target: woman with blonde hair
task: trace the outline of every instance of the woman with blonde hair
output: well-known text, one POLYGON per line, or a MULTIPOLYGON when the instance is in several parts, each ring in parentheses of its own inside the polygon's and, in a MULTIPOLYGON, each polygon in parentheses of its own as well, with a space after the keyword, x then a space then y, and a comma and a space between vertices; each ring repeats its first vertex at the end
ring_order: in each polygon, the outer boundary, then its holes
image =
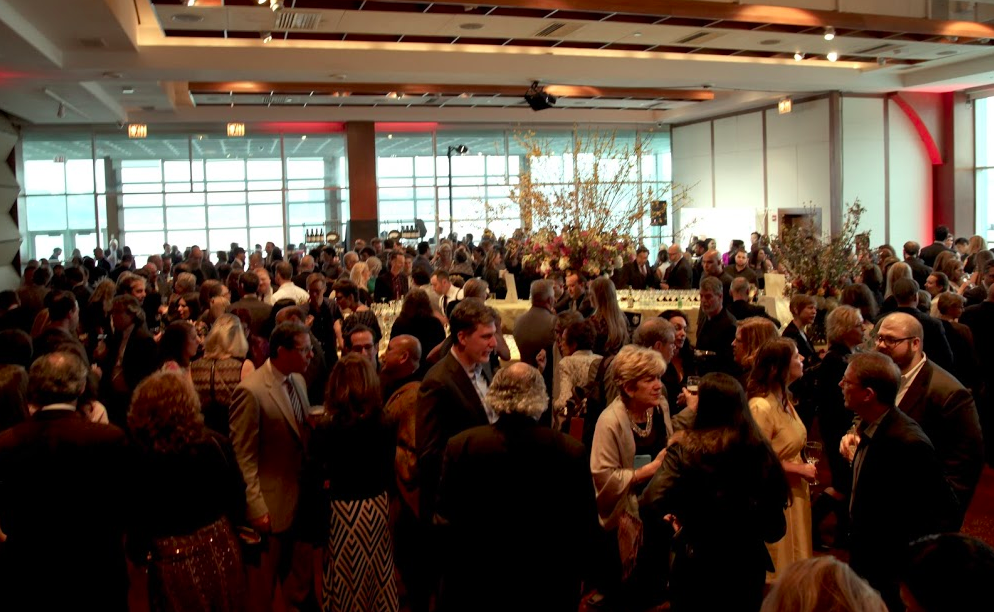
POLYGON ((141 474, 130 485, 132 521, 128 531, 128 547, 136 563, 148 563, 148 594, 150 609, 160 611, 190 612, 245 611, 245 587, 240 547, 231 526, 240 524, 245 506, 245 485, 230 445, 224 438, 204 427, 197 395, 187 378, 170 372, 159 372, 145 379, 135 390, 127 420, 136 450, 136 474, 141 474))
POLYGON ((215 322, 207 336, 204 347, 204 356, 190 365, 190 373, 195 388, 199 396, 206 424, 213 430, 224 435, 228 435, 228 411, 233 393, 238 384, 255 369, 252 361, 246 358, 249 347, 245 332, 238 317, 232 314, 222 314, 215 322))
POLYGON ((791 489, 791 502, 785 513, 787 532, 783 539, 768 546, 775 570, 767 575, 767 582, 774 580, 779 572, 795 561, 809 558, 813 555, 812 542, 810 493, 808 482, 817 480, 816 466, 805 462, 802 455, 807 439, 807 431, 796 411, 787 390, 792 383, 803 375, 803 359, 792 340, 783 338, 767 343, 758 351, 748 383, 749 408, 757 424, 779 458, 791 489))
POLYGON ((608 370, 619 396, 604 409, 597 421, 591 446, 590 466, 594 484, 600 524, 607 533, 611 548, 605 551, 605 583, 601 589, 605 597, 627 599, 647 590, 658 577, 635 571, 640 566, 636 561, 641 530, 638 506, 638 495, 662 464, 663 456, 671 426, 662 406, 666 400, 661 379, 667 367, 662 357, 656 350, 628 344, 617 355, 608 370))
POLYGON ((397 612, 398 606, 390 530, 388 526, 388 490, 394 482, 395 432, 384 418, 379 379, 372 364, 358 353, 348 353, 336 364, 328 378, 325 396, 326 420, 315 428, 308 445, 306 495, 314 496, 311 503, 300 503, 306 536, 323 554, 323 587, 318 595, 323 612, 348 611, 397 612))
POLYGON ((591 303, 595 310, 589 319, 594 324, 597 336, 594 348, 594 353, 605 357, 616 354, 629 342, 628 322, 619 305, 613 282, 609 278, 601 276, 590 282, 589 287, 591 303))
POLYGON ((750 317, 740 322, 736 328, 735 339, 732 344, 734 357, 736 362, 742 370, 742 379, 747 379, 759 349, 768 342, 779 337, 776 327, 771 320, 761 317, 750 317))
POLYGON ((358 291, 358 302, 365 305, 369 305, 372 292, 369 288, 371 279, 376 278, 371 275, 371 270, 367 262, 358 262, 353 267, 350 273, 349 280, 354 284, 358 291))
POLYGON ((382 271, 383 267, 383 264, 379 257, 370 257, 365 263, 369 270, 370 278, 367 283, 366 287, 370 295, 374 295, 376 282, 378 277, 382 271))
POLYGON ((762 605, 761 612, 887 612, 887 608, 878 592, 852 570, 848 565, 831 556, 823 556, 797 562, 787 568, 771 588, 762 605))
POLYGON ((976 268, 976 255, 981 252, 987 251, 987 241, 983 236, 975 235, 969 239, 967 250, 967 256, 964 263, 964 271, 968 274, 972 274, 976 268))

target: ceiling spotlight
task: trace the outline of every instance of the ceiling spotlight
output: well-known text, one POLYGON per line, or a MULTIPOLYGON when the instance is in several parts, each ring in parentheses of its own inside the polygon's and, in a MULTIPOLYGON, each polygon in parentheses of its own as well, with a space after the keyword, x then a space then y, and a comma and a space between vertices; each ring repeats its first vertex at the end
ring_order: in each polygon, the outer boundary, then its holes
POLYGON ((270 7, 273 12, 277 12, 282 10, 284 8, 282 0, 271 0, 270 7))
POLYGON ((830 41, 834 39, 836 34, 834 27, 830 26, 827 26, 824 31, 824 38, 826 41, 830 41))
POLYGON ((266 2, 266 0, 257 0, 258 4, 261 5, 265 4, 266 2))
POLYGON ((796 52, 793 57, 795 61, 801 61, 805 58, 805 54, 800 52, 796 52))
POLYGON ((263 32, 260 34, 263 44, 266 44, 272 41, 273 37, 272 32, 263 32))
POLYGON ((60 102, 57 108, 56 116, 60 119, 64 118, 66 115, 66 108, 65 104, 60 102))
POLYGON ((524 99, 535 112, 553 107, 557 101, 556 97, 544 91, 539 85, 538 81, 535 81, 524 95, 524 99))
POLYGON ((134 87, 133 87, 127 86, 129 87, 123 87, 122 90, 122 94, 127 95, 129 95, 134 94, 135 90, 134 87))
POLYGON ((186 5, 189 7, 191 7, 195 5, 196 0, 187 0, 186 5))
POLYGON ((449 146, 448 145, 447 156, 451 158, 454 153, 459 155, 463 155, 469 152, 469 148, 463 144, 459 144, 461 145, 449 146))
POLYGON ((827 54, 827 58, 830 62, 834 62, 837 61, 838 57, 839 57, 837 52, 833 51, 827 54))

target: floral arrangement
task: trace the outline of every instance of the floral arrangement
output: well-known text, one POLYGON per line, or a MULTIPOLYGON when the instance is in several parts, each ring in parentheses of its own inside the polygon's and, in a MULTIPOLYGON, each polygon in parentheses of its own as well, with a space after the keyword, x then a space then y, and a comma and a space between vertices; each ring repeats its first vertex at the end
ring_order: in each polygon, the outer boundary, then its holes
POLYGON ((538 231, 530 237, 524 248, 523 263, 535 265, 547 273, 553 270, 575 270, 592 277, 611 272, 619 261, 628 261, 634 257, 634 245, 630 237, 614 231, 601 233, 569 228, 559 233, 547 229, 538 231))
MULTIPOLYGON (((647 219, 651 205, 665 195, 660 190, 638 179, 646 157, 651 154, 651 135, 639 133, 633 142, 623 143, 616 139, 616 132, 586 131, 574 129, 572 141, 566 151, 555 151, 551 142, 530 131, 515 134, 516 143, 526 150, 529 161, 517 184, 511 189, 510 200, 518 205, 526 236, 521 245, 522 263, 548 270, 576 269, 592 276, 608 273, 633 258, 641 226, 647 219)), ((686 190, 675 190, 666 183, 661 189, 671 194, 674 211, 688 201, 686 190)))
POLYGON ((840 233, 825 240, 809 226, 795 226, 782 230, 779 237, 772 239, 771 246, 779 269, 786 275, 785 295, 789 296, 799 293, 822 297, 837 297, 859 272, 859 252, 868 242, 868 234, 858 234, 859 219, 866 210, 857 199, 846 209, 844 222, 840 233))

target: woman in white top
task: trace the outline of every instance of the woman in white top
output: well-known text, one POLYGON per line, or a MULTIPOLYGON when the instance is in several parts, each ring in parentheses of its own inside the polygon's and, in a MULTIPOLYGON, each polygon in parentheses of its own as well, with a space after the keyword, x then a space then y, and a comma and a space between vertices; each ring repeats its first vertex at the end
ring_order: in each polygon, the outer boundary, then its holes
POLYGON ((560 345, 563 358, 558 362, 557 375, 559 382, 559 393, 553 402, 553 427, 559 430, 565 421, 568 401, 572 398, 576 386, 584 386, 588 383, 590 364, 602 358, 591 351, 597 336, 592 323, 582 320, 568 325, 563 333, 560 345))

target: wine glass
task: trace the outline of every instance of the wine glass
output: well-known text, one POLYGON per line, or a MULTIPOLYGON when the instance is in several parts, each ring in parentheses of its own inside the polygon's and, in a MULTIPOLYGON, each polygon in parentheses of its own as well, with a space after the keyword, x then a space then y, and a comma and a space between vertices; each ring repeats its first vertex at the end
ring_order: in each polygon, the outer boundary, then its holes
MULTIPOLYGON (((809 441, 805 443, 802 456, 806 463, 817 466, 822 454, 822 443, 813 441, 809 441)), ((814 480, 809 484, 816 485, 820 484, 816 474, 814 480)))

